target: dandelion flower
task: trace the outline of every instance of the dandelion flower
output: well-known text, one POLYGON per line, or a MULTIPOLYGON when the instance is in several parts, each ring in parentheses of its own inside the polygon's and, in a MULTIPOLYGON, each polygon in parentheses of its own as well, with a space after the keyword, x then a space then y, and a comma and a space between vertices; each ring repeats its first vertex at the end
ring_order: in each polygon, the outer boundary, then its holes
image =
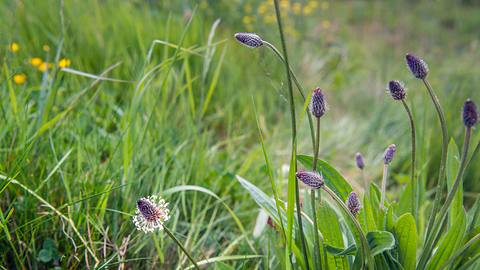
POLYGON ((45 62, 42 63, 38 66, 38 70, 42 72, 44 72, 48 70, 53 68, 53 64, 45 62))
POLYGON ((39 67, 43 62, 44 61, 40 58, 36 57, 32 58, 29 61, 31 65, 35 67, 39 67))
POLYGON ((150 196, 146 198, 144 196, 137 201, 137 209, 135 215, 132 220, 138 230, 141 230, 146 233, 151 232, 157 229, 159 230, 163 230, 163 224, 170 218, 169 214, 168 203, 164 202, 166 201, 160 197, 154 196, 150 196))
POLYGON ((13 81, 18 85, 24 84, 26 82, 27 78, 27 76, 25 74, 21 73, 19 74, 17 74, 13 76, 13 81))
POLYGON ((9 50, 14 53, 18 52, 20 49, 20 48, 19 44, 18 44, 14 42, 9 45, 9 50))
POLYGON ((71 60, 66 58, 64 58, 60 60, 58 64, 59 67, 62 68, 66 68, 70 66, 71 62, 71 60))

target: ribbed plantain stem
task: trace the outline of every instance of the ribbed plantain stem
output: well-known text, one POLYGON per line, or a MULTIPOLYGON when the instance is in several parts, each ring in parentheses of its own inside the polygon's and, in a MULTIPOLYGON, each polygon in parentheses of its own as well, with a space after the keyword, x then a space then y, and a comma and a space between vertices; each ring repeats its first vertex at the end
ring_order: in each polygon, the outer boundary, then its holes
POLYGON ((411 181, 412 193, 411 202, 412 212, 415 219, 416 220, 418 219, 417 214, 417 188, 418 184, 417 183, 415 174, 416 160, 416 132, 414 120, 413 116, 410 109, 408 105, 405 101, 406 100, 402 99, 402 103, 408 115, 410 124, 411 132, 411 181))

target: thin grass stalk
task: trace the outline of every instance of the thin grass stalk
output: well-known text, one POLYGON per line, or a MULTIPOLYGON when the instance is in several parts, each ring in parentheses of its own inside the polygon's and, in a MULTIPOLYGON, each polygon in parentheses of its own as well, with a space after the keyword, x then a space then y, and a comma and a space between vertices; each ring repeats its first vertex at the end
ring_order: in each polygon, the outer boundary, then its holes
POLYGON ((384 205, 386 194, 386 185, 388 174, 388 164, 384 164, 382 180, 381 185, 381 198, 380 205, 379 205, 381 209, 383 209, 385 208, 384 205))
POLYGON ((462 180, 464 172, 466 168, 467 158, 469 146, 469 143, 471 135, 471 128, 467 126, 465 133, 464 142, 461 159, 459 170, 456 177, 454 184, 447 197, 447 198, 439 212, 439 217, 438 221, 434 225, 434 230, 432 236, 426 246, 429 249, 425 249, 425 251, 430 252, 438 241, 440 237, 440 233, 443 226, 444 221, 447 216, 449 207, 452 202, 460 184, 462 180))
MULTIPOLYGON (((316 193, 315 195, 316 190, 312 188, 311 193, 311 198, 312 216, 314 228, 314 263, 315 269, 322 269, 322 259, 320 253, 320 241, 318 233, 318 229, 316 209, 316 193), (319 266, 315 265, 317 263, 317 259, 321 261, 319 266)), ((317 164, 319 152, 320 134, 320 118, 317 118, 316 133, 316 140, 314 146, 314 150, 313 167, 313 171, 316 171, 317 164)))
MULTIPOLYGON (((429 219, 426 232, 426 240, 427 246, 430 241, 431 233, 436 217, 436 213, 438 212, 442 195, 443 188, 445 184, 445 171, 448 139, 448 135, 444 113, 439 101, 430 84, 426 78, 422 79, 424 84, 427 89, 429 94, 436 109, 440 123, 442 135, 442 149, 438 180, 437 179, 436 193, 431 213, 429 219)), ((425 265, 426 261, 430 255, 431 249, 430 247, 426 246, 428 248, 423 250, 417 269, 422 269, 425 265)))
POLYGON ((363 259, 363 264, 367 266, 367 269, 372 270, 374 270, 373 258, 370 251, 367 240, 359 223, 342 200, 341 198, 325 185, 322 188, 336 201, 347 214, 352 221, 359 235, 360 243, 361 247, 360 248, 363 259))
POLYGON ((448 267, 451 264, 457 259, 471 246, 480 241, 480 233, 478 233, 472 238, 458 251, 445 262, 440 269, 452 269, 448 267))
MULTIPOLYGON (((289 64, 289 70, 292 78, 304 102, 306 102, 307 96, 305 95, 305 91, 303 87, 300 83, 291 66, 289 64)), ((306 111, 309 124, 310 132, 313 147, 315 144, 315 134, 312 116, 309 110, 306 111)), ((272 44, 264 40, 264 44, 273 51, 276 56, 285 64, 286 64, 285 60, 281 54, 276 47, 272 44)))
MULTIPOLYGON (((296 144, 297 140, 296 135, 296 127, 295 106, 294 102, 293 89, 289 65, 287 48, 285 39, 283 29, 279 5, 278 0, 274 0, 275 10, 278 27, 279 32, 283 51, 283 56, 285 60, 285 65, 288 85, 289 95, 290 111, 291 115, 292 135, 292 158, 294 167, 289 169, 296 171, 296 144)), ((302 244, 302 249, 304 257, 306 268, 308 270, 310 269, 308 258, 308 253, 303 228, 301 212, 301 208, 299 195, 299 187, 298 180, 295 176, 295 193, 300 236, 302 244)))
POLYGON ((200 268, 196 262, 190 254, 186 249, 180 242, 166 226, 162 226, 164 230, 167 234, 176 244, 183 252, 188 258, 192 263, 196 269, 200 270, 200 268))
POLYGON ((411 202, 412 212, 415 219, 416 221, 417 219, 417 187, 418 183, 417 183, 415 175, 416 159, 416 132, 414 120, 412 113, 408 105, 405 101, 406 100, 402 99, 402 103, 408 115, 410 124, 411 132, 411 179, 412 193, 411 202))

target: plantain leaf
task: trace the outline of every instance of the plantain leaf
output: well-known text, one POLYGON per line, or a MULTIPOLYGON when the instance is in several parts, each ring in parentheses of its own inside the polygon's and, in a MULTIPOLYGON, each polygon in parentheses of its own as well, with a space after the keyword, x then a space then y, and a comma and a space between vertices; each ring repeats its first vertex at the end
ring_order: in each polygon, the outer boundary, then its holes
POLYGON ((372 256, 374 256, 383 252, 394 248, 395 244, 395 240, 393 236, 390 232, 384 231, 373 231, 367 233, 366 237, 371 250, 372 256))
MULTIPOLYGON (((344 249, 336 247, 330 245, 326 245, 326 250, 330 253, 335 256, 341 256, 352 255, 356 254, 357 250, 356 245, 351 245, 348 247, 344 249)), ((336 269, 338 268, 333 268, 336 269)))
POLYGON ((439 242, 436 248, 435 252, 428 263, 426 267, 427 270, 439 270, 444 263, 453 255, 463 242, 463 238, 466 228, 466 214, 464 210, 456 217, 455 221, 456 220, 452 227, 448 230, 444 236, 439 242))
POLYGON ((416 224, 414 218, 411 213, 406 213, 399 217, 394 227, 394 231, 398 244, 399 256, 399 260, 405 270, 414 270, 416 263, 416 257, 417 237, 416 224))
MULTIPOLYGON (((337 215, 334 209, 327 203, 322 203, 318 209, 317 216, 318 225, 321 232, 324 238, 324 242, 327 246, 344 247, 344 241, 340 223, 337 215)), ((330 254, 327 254, 327 257, 329 269, 348 270, 349 266, 347 258, 334 255, 330 254)))
MULTIPOLYGON (((451 139, 449 143, 448 148, 446 166, 446 170, 447 182, 448 190, 450 191, 455 181, 455 179, 459 169, 460 157, 458 148, 453 139, 451 139)), ((463 193, 462 182, 460 182, 459 186, 456 192, 449 211, 449 228, 456 222, 456 218, 463 210, 463 193)))
MULTIPOLYGON (((317 167, 318 172, 321 173, 324 178, 325 184, 337 194, 341 198, 345 201, 350 193, 353 189, 346 179, 336 170, 332 166, 326 162, 322 160, 318 160, 317 167)), ((298 161, 303 164, 304 167, 311 168, 313 164, 313 157, 305 155, 297 155, 298 161)))

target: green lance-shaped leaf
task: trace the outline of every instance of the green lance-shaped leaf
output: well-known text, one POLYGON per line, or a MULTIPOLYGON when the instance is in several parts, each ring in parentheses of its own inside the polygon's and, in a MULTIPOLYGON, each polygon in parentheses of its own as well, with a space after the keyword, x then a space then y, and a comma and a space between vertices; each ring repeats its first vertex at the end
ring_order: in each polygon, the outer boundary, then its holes
MULTIPOLYGON (((317 167, 317 172, 321 173, 324 178, 325 184, 337 194, 341 198, 345 201, 350 193, 353 189, 346 179, 332 166, 328 163, 322 160, 318 160, 317 167)), ((313 157, 305 155, 297 155, 298 160, 304 167, 308 168, 312 168, 313 162, 313 157)))
POLYGON ((397 222, 394 226, 394 231, 396 238, 398 242, 399 260, 405 270, 415 270, 416 260, 417 234, 416 225, 414 218, 410 213, 406 213, 398 218, 397 222))

